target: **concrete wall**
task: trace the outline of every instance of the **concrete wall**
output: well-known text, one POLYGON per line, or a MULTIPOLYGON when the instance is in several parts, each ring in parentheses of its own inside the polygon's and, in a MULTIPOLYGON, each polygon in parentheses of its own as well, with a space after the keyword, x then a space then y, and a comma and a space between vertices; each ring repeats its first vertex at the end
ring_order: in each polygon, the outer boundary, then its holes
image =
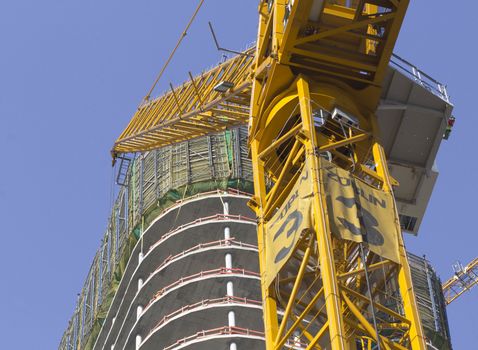
POLYGON ((222 195, 212 194, 198 197, 169 210, 159 217, 144 232, 134 249, 103 326, 93 349, 163 349, 178 343, 193 349, 211 348, 264 349, 262 335, 262 313, 261 309, 255 222, 251 219, 246 204, 248 197, 237 195, 222 195))

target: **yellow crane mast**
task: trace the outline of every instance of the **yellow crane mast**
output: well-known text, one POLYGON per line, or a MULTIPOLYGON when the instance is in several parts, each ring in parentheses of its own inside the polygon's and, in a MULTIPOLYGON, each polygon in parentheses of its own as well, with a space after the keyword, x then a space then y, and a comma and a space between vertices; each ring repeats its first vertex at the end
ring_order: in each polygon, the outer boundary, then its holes
POLYGON ((259 6, 259 28, 256 47, 196 77, 160 97, 143 103, 113 147, 113 158, 122 153, 148 150, 186 140, 248 122, 250 151, 253 165, 255 194, 250 203, 258 218, 258 239, 266 344, 268 350, 278 349, 295 344, 306 349, 357 349, 374 347, 380 349, 427 349, 419 317, 392 187, 398 184, 390 175, 377 121, 376 112, 382 90, 381 86, 408 4, 408 0, 261 0, 259 6))
POLYGON ((307 344, 307 349, 317 348, 348 349, 364 337, 371 337, 381 349, 426 349, 425 342, 415 300, 408 263, 399 226, 385 154, 379 138, 375 113, 380 97, 382 83, 409 1, 295 1, 261 1, 251 106, 250 143, 254 171, 255 193, 253 205, 259 219, 258 230, 265 328, 267 349, 280 349, 293 334, 307 344), (392 282, 398 287, 403 315, 387 305, 388 296, 380 295, 385 286, 391 287, 392 282), (383 218, 377 221, 378 210, 364 201, 374 201, 379 195, 383 197, 383 218), (376 243, 394 246, 399 251, 393 257, 371 246, 376 243), (346 209, 342 210, 337 203, 341 198, 346 209), (390 237, 386 238, 373 237, 372 232, 390 237), (372 274, 374 270, 383 270, 383 274, 372 274))

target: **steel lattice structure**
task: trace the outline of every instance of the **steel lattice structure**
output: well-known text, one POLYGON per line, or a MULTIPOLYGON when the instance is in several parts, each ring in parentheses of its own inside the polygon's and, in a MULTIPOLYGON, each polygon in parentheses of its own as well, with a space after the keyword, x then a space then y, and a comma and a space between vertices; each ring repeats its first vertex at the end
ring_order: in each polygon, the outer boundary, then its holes
POLYGON ((478 284, 478 258, 476 258, 464 267, 459 263, 456 264, 455 269, 455 275, 443 284, 443 290, 445 298, 447 304, 449 304, 455 300, 465 292, 470 290, 478 284))
MULTIPOLYGON (((401 231, 397 235, 399 260, 395 262, 371 252, 365 244, 344 240, 332 235, 322 171, 324 159, 376 189, 392 195, 395 182, 390 175, 377 121, 376 112, 382 91, 381 87, 409 1, 405 0, 356 0, 352 1, 284 0, 261 0, 259 6, 259 31, 254 56, 248 51, 195 78, 181 87, 141 106, 126 129, 116 142, 112 151, 114 157, 120 153, 142 151, 193 138, 249 121, 249 143, 253 166, 255 194, 250 203, 258 218, 258 245, 262 283, 266 349, 279 349, 292 340, 302 344, 305 349, 351 349, 358 344, 373 344, 381 349, 427 349, 419 316, 401 231), (273 284, 266 284, 264 277, 271 269, 266 258, 272 248, 265 243, 269 233, 266 225, 284 202, 305 169, 310 169, 309 185, 313 190, 312 218, 310 226, 293 246, 291 256, 275 277, 273 284), (330 118, 337 110, 344 111, 343 118, 330 118)), ((388 213, 398 227, 397 209, 395 205, 388 213)))
POLYGON ((250 89, 251 87, 250 70, 253 60, 252 51, 250 50, 217 66, 207 72, 195 77, 190 74, 190 80, 177 88, 171 86, 171 90, 158 98, 145 102, 138 108, 129 124, 115 143, 112 153, 115 158, 116 154, 149 150, 205 135, 217 131, 221 131, 236 125, 246 124, 249 117, 250 89), (232 88, 222 91, 216 87, 222 82, 227 82, 232 88))
MULTIPOLYGON (((278 1, 270 2, 262 1, 260 11, 261 15, 256 56, 252 101, 250 142, 255 176, 256 212, 260 219, 258 230, 260 252, 269 248, 264 246, 264 225, 291 189, 287 184, 294 183, 306 165, 311 169, 314 195, 313 210, 314 228, 295 248, 294 257, 283 268, 284 273, 293 277, 281 279, 281 274, 274 287, 263 285, 266 339, 268 349, 278 349, 298 329, 301 338, 308 341, 307 349, 329 346, 333 349, 349 349, 359 339, 370 337, 383 348, 404 349, 427 349, 418 313, 408 263, 400 234, 400 264, 393 264, 371 253, 363 260, 358 245, 336 239, 331 234, 321 168, 321 153, 329 152, 334 163, 381 188, 386 191, 392 190, 386 159, 378 135, 375 111, 379 102, 382 81, 409 1, 356 1, 349 7, 326 1, 322 7, 313 1, 278 1), (338 106, 349 111, 359 119, 358 127, 349 127, 347 133, 340 135, 341 126, 327 120, 320 128, 316 127, 315 111, 329 112, 338 106), (368 291, 363 277, 368 271, 383 267, 387 270, 382 276, 374 276, 376 287, 396 283, 400 292, 400 306, 386 307, 386 295, 380 296, 379 287, 368 291), (372 324, 374 309, 379 309, 385 316, 372 324), (270 191, 266 190, 266 179, 275 183, 270 191), (279 320, 277 308, 285 308, 284 316, 279 320), (274 151, 281 146, 285 151, 283 157, 274 151)), ((262 271, 267 270, 265 254, 260 254, 262 271)))

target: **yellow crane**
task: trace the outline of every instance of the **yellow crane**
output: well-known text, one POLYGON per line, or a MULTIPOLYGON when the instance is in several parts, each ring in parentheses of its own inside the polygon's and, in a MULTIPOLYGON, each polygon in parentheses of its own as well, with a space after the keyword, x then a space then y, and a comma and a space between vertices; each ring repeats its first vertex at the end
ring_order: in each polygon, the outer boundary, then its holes
POLYGON ((446 304, 448 305, 459 297, 467 291, 469 291, 478 284, 478 258, 476 258, 464 267, 461 263, 457 262, 454 266, 455 273, 453 277, 452 277, 443 284, 443 291, 445 299, 446 304))
POLYGON ((145 151, 247 123, 250 131, 249 142, 254 174, 254 195, 250 202, 258 221, 258 239, 266 344, 268 350, 280 349, 293 343, 307 349, 356 349, 367 348, 388 349, 426 349, 426 342, 419 317, 392 186, 399 184, 390 176, 376 115, 386 72, 409 0, 262 0, 259 4, 259 27, 256 46, 196 77, 191 76, 189 81, 156 99, 144 101, 114 145, 112 152, 114 158, 123 153, 145 151))

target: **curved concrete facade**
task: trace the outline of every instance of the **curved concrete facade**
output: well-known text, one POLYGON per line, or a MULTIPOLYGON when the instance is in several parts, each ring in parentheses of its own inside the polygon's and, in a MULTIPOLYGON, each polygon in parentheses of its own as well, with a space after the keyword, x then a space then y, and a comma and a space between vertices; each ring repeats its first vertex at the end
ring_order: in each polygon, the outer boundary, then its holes
POLYGON ((95 343, 93 349, 122 350, 139 349, 143 350, 164 349, 264 349, 264 344, 260 288, 260 280, 257 254, 255 221, 246 205, 248 197, 229 193, 222 195, 216 193, 199 196, 172 207, 159 216, 143 233, 132 253, 117 291, 95 343))

